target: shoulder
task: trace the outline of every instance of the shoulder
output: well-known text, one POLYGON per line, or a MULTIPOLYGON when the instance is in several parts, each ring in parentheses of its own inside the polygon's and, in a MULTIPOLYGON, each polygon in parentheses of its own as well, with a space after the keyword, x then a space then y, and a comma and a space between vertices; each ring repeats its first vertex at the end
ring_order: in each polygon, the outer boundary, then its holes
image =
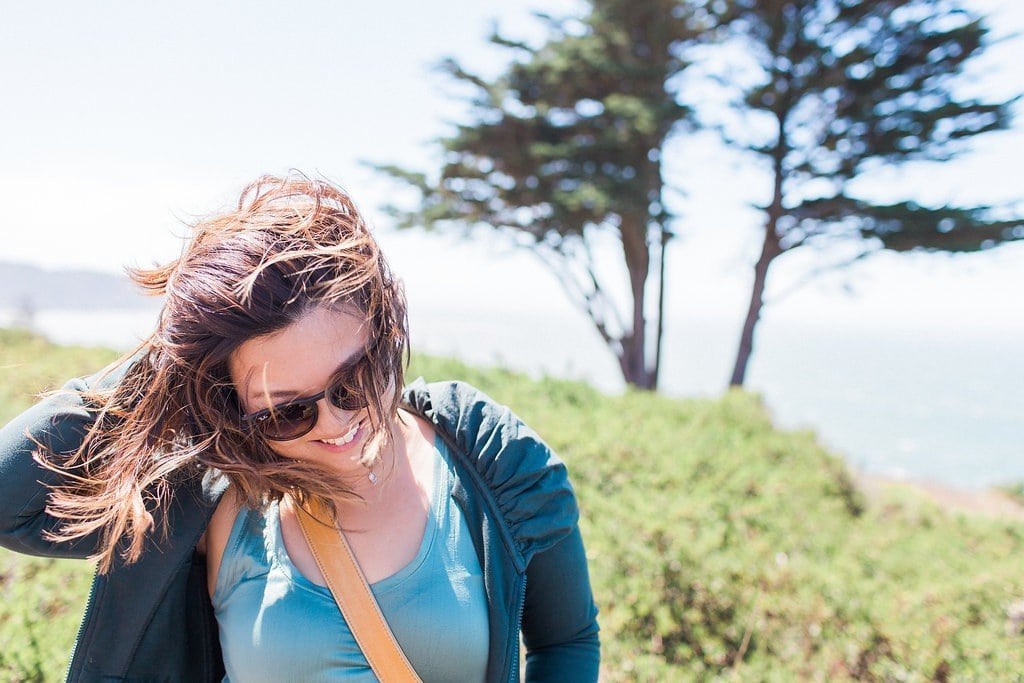
POLYGON ((228 487, 221 498, 200 541, 197 551, 206 555, 208 588, 210 595, 213 594, 228 540, 235 521, 242 507, 242 504, 233 487, 228 487))
POLYGON ((564 465, 535 431, 523 422, 509 407, 499 403, 483 392, 464 382, 449 381, 426 384, 423 380, 418 380, 405 389, 404 402, 416 412, 427 419, 465 455, 471 458, 478 472, 487 475, 488 482, 500 484, 504 476, 530 472, 564 472, 564 465))
POLYGON ((528 556, 552 546, 572 531, 578 520, 578 508, 565 465, 543 440, 510 409, 469 384, 453 381, 426 384, 421 378, 410 385, 404 393, 404 401, 412 410, 425 417, 472 470, 504 516, 521 551, 528 556))

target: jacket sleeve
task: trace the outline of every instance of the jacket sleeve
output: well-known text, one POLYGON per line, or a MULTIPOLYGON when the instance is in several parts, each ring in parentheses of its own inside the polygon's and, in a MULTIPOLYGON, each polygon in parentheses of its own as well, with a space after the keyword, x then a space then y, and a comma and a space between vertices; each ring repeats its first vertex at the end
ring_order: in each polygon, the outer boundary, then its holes
POLYGON ((598 680, 600 653, 596 607, 593 600, 583 543, 578 527, 574 527, 571 533, 550 548, 533 556, 527 568, 526 593, 522 628, 526 654, 526 679, 528 683, 546 681, 592 682, 598 680))
MULTIPOLYGON (((22 553, 45 556, 83 558, 95 553, 99 540, 98 533, 69 542, 57 543, 45 539, 45 533, 56 529, 60 521, 45 512, 50 487, 61 484, 62 475, 39 465, 32 457, 41 444, 57 456, 75 453, 94 419, 83 405, 78 393, 91 385, 96 376, 88 380, 74 379, 65 384, 63 390, 39 402, 14 419, 0 430, 0 546, 22 553)), ((116 381, 113 372, 103 381, 116 381)))
POLYGON ((418 379, 407 394, 409 403, 422 414, 430 414, 441 431, 455 436, 457 450, 466 454, 492 494, 503 519, 516 557, 527 574, 521 629, 526 650, 526 681, 597 681, 600 655, 597 619, 582 540, 578 525, 578 504, 564 464, 539 437, 510 410, 469 385, 457 382, 427 385, 418 379))

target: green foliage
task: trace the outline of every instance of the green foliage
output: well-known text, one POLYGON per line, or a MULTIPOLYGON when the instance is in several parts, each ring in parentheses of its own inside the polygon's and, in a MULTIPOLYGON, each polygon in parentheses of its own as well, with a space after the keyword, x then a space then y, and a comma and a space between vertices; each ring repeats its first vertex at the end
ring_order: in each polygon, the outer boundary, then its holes
MULTIPOLYGON (((810 432, 785 433, 774 429, 759 396, 735 390, 716 400, 675 400, 639 391, 608 397, 583 384, 551 379, 533 380, 508 371, 473 368, 454 361, 416 355, 408 376, 434 380, 461 377, 514 408, 568 463, 579 498, 593 584, 601 612, 604 681, 724 680, 765 681, 816 680, 922 681, 931 680, 1012 680, 1019 675, 1021 635, 1010 635, 1004 625, 1007 605, 1024 597, 1019 557, 1024 550, 1024 527, 1016 523, 953 516, 909 492, 896 490, 878 503, 867 504, 840 461, 823 450, 810 432)), ((91 573, 88 565, 27 558, 1 552, 0 567, 0 680, 58 680, 65 666, 91 573)), ((31 401, 33 376, 52 386, 59 373, 79 374, 98 368, 113 357, 109 352, 55 347, 28 336, 0 333, 0 356, 7 367, 2 384, 24 388, 0 408, 9 417, 31 401)))
POLYGON ((644 303, 649 291, 663 298, 664 246, 671 236, 670 215, 663 198, 662 149, 673 130, 690 119, 691 110, 679 103, 667 85, 687 68, 680 47, 695 37, 683 4, 675 0, 589 0, 585 17, 547 18, 548 36, 541 46, 531 46, 496 35, 490 40, 517 55, 501 76, 489 82, 450 60, 443 67, 450 76, 473 89, 471 120, 440 141, 445 159, 438 173, 427 175, 388 165, 376 167, 420 191, 421 205, 411 211, 388 207, 402 226, 486 225, 509 234, 536 253, 560 281, 567 295, 585 312, 618 359, 626 382, 651 389, 657 385, 661 338, 661 308, 644 303), (597 231, 605 231, 620 237, 622 261, 629 282, 617 282, 597 268, 590 246, 597 231), (615 306, 617 289, 629 306, 615 306))
POLYGON ((39 682, 63 680, 80 619, 84 609, 92 574, 91 568, 82 562, 20 556, 0 548, 0 681, 28 681, 39 682))
POLYGON ((605 681, 726 680, 1008 680, 1019 673, 1020 636, 1008 636, 1004 626, 1006 605, 1024 596, 1018 556, 1024 548, 1024 529, 1017 523, 955 517, 920 498, 906 493, 869 506, 841 462, 823 450, 811 432, 783 433, 774 428, 758 396, 736 390, 717 400, 674 400, 638 391, 611 398, 579 383, 548 379, 537 382, 503 371, 484 371, 451 361, 415 357, 413 371, 429 380, 464 376, 520 413, 569 464, 580 500, 593 582, 600 608, 605 681))
POLYGON ((703 123, 721 128, 725 142, 750 152, 765 163, 765 189, 771 188, 770 200, 765 203, 761 253, 757 263, 749 305, 730 384, 743 385, 771 263, 782 253, 805 246, 818 248, 836 243, 851 244, 862 252, 854 259, 818 269, 846 265, 879 250, 906 251, 974 252, 1024 238, 1024 223, 1017 210, 994 211, 991 207, 923 206, 910 200, 882 203, 869 197, 853 196, 856 180, 881 168, 916 161, 944 162, 957 156, 975 136, 1009 127, 1012 101, 985 101, 960 95, 965 68, 987 48, 988 30, 982 18, 958 0, 802 0, 718 0, 704 4, 715 17, 713 36, 719 40, 722 57, 714 68, 730 95, 732 111, 698 112, 703 123))
MULTIPOLYGON (((0 681, 30 681, 37 682, 62 680, 88 592, 92 571, 86 563, 21 556, 0 548, 0 681)), ((107 349, 58 346, 26 331, 0 328, 0 426, 32 404, 39 393, 59 388, 68 379, 98 370, 118 355, 107 349)))
MULTIPOLYGON (((781 253, 801 247, 852 243, 864 257, 879 250, 974 252, 1024 238, 1024 226, 1017 210, 952 205, 924 207, 908 199, 886 203, 853 194, 853 182, 885 165, 951 160, 977 135, 1008 128, 1013 101, 989 101, 960 95, 965 67, 988 47, 988 30, 983 19, 958 0, 586 0, 578 17, 547 18, 549 33, 540 46, 494 36, 491 41, 510 50, 515 57, 497 78, 485 79, 448 60, 446 73, 474 91, 469 119, 440 141, 444 158, 437 173, 421 173, 384 165, 377 168, 419 190, 422 202, 412 212, 390 207, 402 226, 485 225, 511 233, 542 257, 618 358, 624 379, 633 386, 655 388, 660 362, 665 245, 673 235, 673 217, 665 204, 662 159, 672 137, 698 125, 719 130, 725 141, 762 159, 771 198, 765 203, 763 242, 730 384, 743 385, 770 266, 781 253), (631 306, 621 310, 607 293, 617 286, 594 262, 588 238, 600 229, 620 237, 631 306), (714 82, 722 86, 728 106, 708 104, 714 82), (644 302, 647 291, 658 292, 657 306, 644 302)), ((828 264, 814 273, 850 263, 828 264)))
POLYGON ((953 159, 974 136, 1008 127, 1011 101, 985 101, 957 95, 956 85, 966 66, 986 49, 988 29, 981 18, 953 0, 859 0, 838 4, 829 0, 778 3, 735 0, 716 4, 721 34, 752 58, 746 88, 736 88, 733 108, 743 114, 743 126, 728 126, 727 141, 764 157, 782 182, 777 191, 781 204, 772 224, 784 250, 828 239, 866 238, 887 249, 905 251, 915 248, 946 251, 974 251, 1024 237, 1020 220, 995 220, 989 207, 922 207, 912 202, 881 204, 845 195, 849 181, 884 164, 953 159))
POLYGON ((1019 502, 1024 503, 1024 482, 1016 482, 1018 483, 1008 484, 999 488, 1004 492, 1004 493, 1019 502))
POLYGON ((67 379, 97 370, 116 358, 118 354, 107 349, 89 348, 56 345, 25 330, 0 328, 0 424, 5 423, 30 405, 38 394, 59 388, 67 379))

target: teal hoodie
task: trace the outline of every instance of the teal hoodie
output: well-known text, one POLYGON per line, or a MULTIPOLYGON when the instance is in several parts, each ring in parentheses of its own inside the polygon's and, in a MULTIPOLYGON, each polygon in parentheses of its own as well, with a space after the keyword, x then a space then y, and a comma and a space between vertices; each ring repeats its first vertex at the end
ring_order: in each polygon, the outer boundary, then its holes
MULTIPOLYGON (((599 660, 598 627, 583 545, 577 524, 578 508, 564 465, 531 429, 506 408, 467 384, 452 382, 428 384, 419 379, 404 391, 403 406, 431 421, 455 457, 453 496, 465 515, 483 572, 489 608, 490 644, 486 681, 519 681, 519 631, 526 648, 526 681, 597 681, 599 660)), ((150 538, 140 560, 128 566, 116 559, 109 573, 95 577, 68 672, 68 681, 220 681, 224 673, 216 624, 207 591, 205 560, 194 550, 226 485, 224 478, 198 468, 180 474, 167 508, 157 512, 156 529, 166 516, 170 536, 150 538)), ((39 467, 31 458, 35 438, 58 454, 74 452, 92 420, 73 391, 86 389, 97 377, 69 381, 64 392, 38 403, 0 430, 0 545, 22 553, 60 557, 87 557, 97 548, 97 535, 58 545, 43 538, 58 522, 44 511, 48 487, 59 483, 59 475, 39 467)))

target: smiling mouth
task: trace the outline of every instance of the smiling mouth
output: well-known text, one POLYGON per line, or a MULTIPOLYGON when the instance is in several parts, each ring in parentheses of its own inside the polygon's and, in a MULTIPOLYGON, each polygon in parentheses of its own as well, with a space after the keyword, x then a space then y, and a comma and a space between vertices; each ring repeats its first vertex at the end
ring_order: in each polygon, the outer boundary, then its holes
POLYGON ((363 422, 360 421, 355 424, 343 435, 334 439, 324 439, 318 440, 322 443, 338 446, 345 445, 352 442, 362 426, 363 422))

